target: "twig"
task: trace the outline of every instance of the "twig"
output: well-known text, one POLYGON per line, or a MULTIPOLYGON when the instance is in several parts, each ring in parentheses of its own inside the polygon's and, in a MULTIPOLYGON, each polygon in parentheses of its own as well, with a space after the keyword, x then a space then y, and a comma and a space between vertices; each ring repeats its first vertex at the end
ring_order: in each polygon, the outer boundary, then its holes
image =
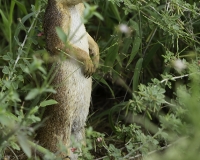
POLYGON ((7 148, 12 152, 16 159, 17 160, 19 160, 17 156, 14 151, 13 151, 11 147, 8 146, 7 148))
MULTIPOLYGON (((185 139, 189 137, 183 137, 179 139, 173 143, 170 144, 160 148, 157 150, 152 151, 147 154, 148 155, 154 154, 155 153, 166 149, 179 142, 179 141, 183 141, 181 140, 185 139)), ((141 154, 139 154, 133 157, 128 158, 131 160, 135 160, 133 159, 144 156, 141 154)))
MULTIPOLYGON (((152 151, 147 154, 148 155, 150 155, 157 152, 161 151, 168 148, 174 144, 169 144, 169 145, 162 147, 157 150, 152 151)), ((133 159, 144 156, 141 154, 139 154, 133 157, 128 158, 131 160, 135 160, 133 159)))
POLYGON ((13 70, 10 76, 9 77, 9 81, 13 73, 20 58, 22 53, 22 51, 27 40, 28 36, 28 35, 32 29, 34 24, 35 24, 35 22, 40 12, 40 7, 38 11, 35 15, 35 17, 29 29, 28 30, 23 42, 19 47, 18 51, 19 53, 15 61, 13 68, 13 70))
MULTIPOLYGON (((175 77, 164 79, 159 83, 161 83, 168 82, 166 81, 179 79, 186 77, 187 77, 192 74, 185 74, 187 75, 183 75, 175 77)), ((193 72, 193 74, 194 74, 194 73, 193 72)))
MULTIPOLYGON (((182 137, 173 143, 167 145, 156 150, 152 151, 148 153, 147 152, 147 156, 155 153, 166 149, 179 142, 180 141, 184 140, 182 139, 186 139, 189 137, 182 137)), ((144 156, 141 154, 135 155, 137 156, 129 157, 130 155, 130 153, 128 154, 121 159, 125 159, 128 158, 130 160, 134 160, 136 158, 144 156)), ((101 160, 109 156, 103 156, 103 157, 95 159, 93 160, 101 160)), ((141 147, 143 146, 139 147, 139 148, 143 148, 141 147)), ((132 152, 131 153, 132 155, 132 152)))
POLYGON ((108 157, 109 156, 106 156, 99 158, 93 160, 101 160, 108 157))

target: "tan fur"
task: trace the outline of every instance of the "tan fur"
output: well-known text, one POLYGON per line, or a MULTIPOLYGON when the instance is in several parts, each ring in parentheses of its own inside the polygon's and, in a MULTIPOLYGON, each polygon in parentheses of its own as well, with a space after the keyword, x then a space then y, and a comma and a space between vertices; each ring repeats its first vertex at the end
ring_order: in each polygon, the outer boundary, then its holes
MULTIPOLYGON (((58 49, 62 50, 79 61, 77 61, 72 58, 67 57, 64 61, 61 60, 56 63, 55 72, 55 77, 52 84, 56 87, 57 93, 53 97, 58 103, 58 104, 46 108, 44 116, 49 118, 45 122, 44 127, 38 130, 36 138, 42 146, 55 153, 60 152, 57 148, 59 140, 69 149, 71 144, 70 139, 72 134, 73 135, 77 143, 83 142, 85 133, 84 128, 85 122, 88 114, 91 96, 92 82, 91 75, 95 71, 99 61, 99 50, 98 46, 90 35, 85 30, 84 24, 77 30, 78 23, 81 23, 81 18, 84 7, 81 0, 49 0, 48 3, 44 18, 44 30, 46 38, 46 44, 49 51, 53 56, 61 54, 58 49), (69 42, 70 46, 66 47, 57 36, 55 27, 60 26, 66 34, 73 35, 69 42), (91 55, 94 56, 90 59, 89 50, 91 55), (78 62, 83 62, 84 65, 78 62), (75 30, 78 31, 73 34, 75 30)), ((69 156, 64 153, 58 154, 62 157, 69 156)), ((76 156, 72 156, 72 160, 78 159, 76 156)))

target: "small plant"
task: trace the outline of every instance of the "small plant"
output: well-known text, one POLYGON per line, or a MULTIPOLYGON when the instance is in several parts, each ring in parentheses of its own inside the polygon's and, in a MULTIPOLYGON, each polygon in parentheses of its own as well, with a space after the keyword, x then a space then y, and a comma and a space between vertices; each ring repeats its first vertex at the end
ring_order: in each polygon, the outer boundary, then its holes
MULTIPOLYGON (((110 124, 105 127, 111 127, 104 138, 106 154, 100 156, 96 159, 124 159, 149 158, 150 155, 156 155, 162 151, 169 155, 168 149, 183 140, 191 134, 186 130, 191 124, 186 117, 190 115, 188 108, 185 104, 192 103, 191 96, 192 86, 198 86, 192 77, 199 77, 199 44, 198 39, 199 28, 197 29, 200 10, 198 8, 199 3, 192 1, 189 3, 181 1, 172 1, 168 2, 160 1, 137 1, 109 0, 113 3, 108 2, 104 5, 110 6, 109 13, 102 9, 104 20, 101 26, 107 26, 107 29, 113 30, 112 35, 104 44, 102 48, 102 67, 100 71, 104 76, 94 77, 102 84, 107 86, 110 91, 110 96, 113 100, 112 101, 107 98, 107 104, 101 103, 102 106, 107 106, 104 112, 93 116, 90 121, 92 121, 96 129, 103 126, 97 124, 96 127, 94 120, 97 123, 103 119, 108 120, 110 124), (181 94, 184 94, 186 98, 180 99, 181 94)), ((197 102, 199 98, 199 93, 195 91, 196 100, 192 99, 197 102)), ((187 144, 194 143, 187 138, 187 144)), ((176 154, 180 154, 179 150, 178 146, 176 154)), ((193 114, 194 117, 198 118, 198 114, 193 114)), ((101 101, 101 97, 97 100, 101 101)), ((101 146, 98 150, 102 150, 101 146)), ((193 152, 196 156, 198 154, 193 152)))
POLYGON ((38 44, 37 29, 41 28, 40 17, 43 11, 41 8, 43 4, 37 1, 32 6, 30 14, 21 2, 15 1, 10 2, 5 2, 7 5, 4 4, 4 2, 0 2, 3 7, 0 12, 3 20, 1 25, 5 30, 3 31, 4 37, 8 37, 3 44, 9 44, 6 46, 1 46, 1 51, 2 55, 1 59, 3 76, 2 74, 0 81, 1 90, 0 99, 1 99, 0 106, 0 126, 1 130, 0 135, 0 159, 7 155, 6 151, 12 153, 16 159, 18 155, 15 152, 21 148, 26 155, 30 158, 31 156, 31 140, 34 136, 34 131, 38 128, 35 124, 41 121, 39 110, 41 108, 56 103, 54 100, 47 100, 48 94, 55 93, 55 90, 50 85, 49 77, 51 73, 47 73, 44 63, 38 55, 39 52, 44 54, 44 49, 38 49, 35 47, 43 44, 38 44), (22 11, 21 15, 28 14, 22 18, 18 18, 18 22, 13 25, 13 21, 16 20, 14 16, 15 12, 14 7, 22 11), (31 24, 26 28, 26 23, 31 24), (37 78, 40 77, 40 80, 37 78))
MULTIPOLYGON (((86 145, 81 147, 79 143, 72 144, 74 153, 79 154, 79 159, 86 160, 90 159, 99 160, 150 159, 157 160, 161 159, 192 160, 199 156, 199 108, 200 92, 199 88, 200 70, 199 54, 200 50, 199 35, 199 28, 200 2, 191 0, 186 2, 182 0, 177 1, 147 0, 138 1, 134 0, 108 0, 103 2, 99 0, 93 0, 94 7, 86 3, 85 20, 88 30, 96 38, 101 50, 101 63, 98 71, 93 75, 93 103, 90 115, 88 119, 86 134, 86 145), (94 14, 98 19, 90 17, 94 14)), ((43 124, 42 115, 43 110, 50 105, 57 103, 54 99, 49 99, 49 95, 57 93, 51 85, 52 77, 52 70, 47 70, 47 64, 50 57, 44 47, 42 28, 42 21, 46 0, 41 1, 37 0, 31 5, 29 1, 23 2, 12 0, 11 2, 5 1, 0 1, 0 15, 2 19, 0 26, 2 31, 0 35, 1 39, 0 49, 1 53, 0 94, 0 160, 12 154, 14 159, 20 159, 21 150, 31 159, 36 159, 31 152, 31 147, 45 154, 45 159, 56 159, 54 154, 38 145, 34 140, 35 130, 43 124)), ((60 143, 61 150, 67 149, 60 143)), ((62 31, 57 30, 62 37, 62 31)))

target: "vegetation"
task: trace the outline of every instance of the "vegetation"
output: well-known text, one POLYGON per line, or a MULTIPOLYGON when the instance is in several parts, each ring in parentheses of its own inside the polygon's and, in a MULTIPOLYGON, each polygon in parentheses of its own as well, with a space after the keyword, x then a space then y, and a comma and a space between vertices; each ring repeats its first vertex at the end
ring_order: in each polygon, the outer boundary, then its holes
MULTIPOLYGON (((200 48, 199 36, 200 30, 200 1, 191 0, 187 1, 179 0, 166 1, 162 0, 103 0, 94 0, 86 6, 87 29, 99 44, 101 53, 101 61, 99 69, 93 76, 93 85, 92 104, 87 126, 87 146, 82 148, 80 159, 106 160, 111 159, 149 159, 158 160, 162 158, 168 160, 189 160, 199 158, 199 150, 200 128, 199 124, 200 116, 200 80, 200 62, 199 58, 200 48), (95 14, 99 18, 94 18, 95 14)), ((51 84, 52 72, 46 68, 51 56, 46 52, 42 29, 42 21, 46 0, 33 0, 21 2, 17 0, 5 1, 0 0, 0 26, 1 30, 0 35, 1 39, 0 48, 1 57, 0 100, 0 159, 4 159, 7 151, 12 152, 14 159, 18 159, 18 150, 22 150, 30 159, 37 159, 31 152, 31 146, 46 154, 46 159, 54 159, 51 153, 37 145, 34 140, 35 130, 43 124, 42 113, 45 108, 57 102, 49 98, 49 94, 55 94, 56 92, 51 84)), ((73 144, 77 147, 81 144, 73 144)))

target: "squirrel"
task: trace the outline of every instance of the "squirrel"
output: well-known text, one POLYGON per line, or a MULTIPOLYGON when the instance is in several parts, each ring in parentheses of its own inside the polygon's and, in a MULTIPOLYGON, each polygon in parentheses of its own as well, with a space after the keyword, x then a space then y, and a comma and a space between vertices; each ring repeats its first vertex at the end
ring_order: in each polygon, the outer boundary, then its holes
POLYGON ((52 84, 56 86, 57 93, 52 96, 59 103, 54 105, 50 106, 45 109, 43 117, 48 119, 44 122, 44 126, 38 129, 36 138, 39 142, 39 144, 54 153, 58 153, 59 157, 64 158, 70 156, 71 160, 75 160, 79 157, 73 153, 70 148, 72 144, 71 139, 73 136, 75 142, 84 144, 85 129, 84 128, 88 113, 91 99, 92 81, 91 76, 95 71, 99 62, 99 47, 92 37, 88 34, 82 21, 83 12, 85 8, 82 0, 48 0, 47 7, 44 16, 44 21, 43 25, 46 43, 46 47, 52 56, 57 56, 61 54, 61 51, 67 53, 66 59, 57 61, 54 69, 55 73, 52 84), (67 46, 60 40, 56 32, 56 27, 60 27, 69 38, 67 46), (60 142, 72 153, 66 153, 59 151, 58 143, 60 142))

